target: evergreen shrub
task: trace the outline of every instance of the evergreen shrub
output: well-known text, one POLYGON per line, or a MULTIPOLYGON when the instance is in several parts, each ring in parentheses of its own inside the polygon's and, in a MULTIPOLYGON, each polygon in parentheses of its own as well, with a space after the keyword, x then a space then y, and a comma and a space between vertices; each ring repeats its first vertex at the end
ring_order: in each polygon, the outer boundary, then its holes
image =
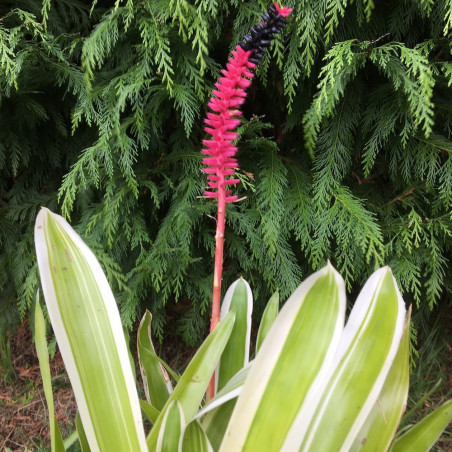
MULTIPOLYGON (((196 343, 205 331, 211 299, 215 204, 202 196, 205 177, 201 172, 201 145, 207 100, 229 53, 270 3, 261 1, 169 0, 104 2, 22 0, 2 3, 0 10, 0 316, 3 328, 26 313, 33 302, 39 280, 32 244, 33 222, 41 205, 63 213, 98 256, 118 300, 125 325, 130 327, 146 308, 152 311, 154 331, 161 338, 170 303, 179 302, 184 313, 178 320, 178 332, 187 343, 196 343)), ((381 264, 390 265, 406 300, 426 314, 438 303, 446 303, 452 292, 450 257, 452 245, 452 61, 452 1, 288 0, 286 5, 295 9, 289 25, 263 58, 249 93, 238 140, 241 183, 234 192, 242 199, 227 206, 224 288, 242 274, 253 288, 258 313, 276 287, 284 300, 305 277, 331 259, 352 295, 381 264)))

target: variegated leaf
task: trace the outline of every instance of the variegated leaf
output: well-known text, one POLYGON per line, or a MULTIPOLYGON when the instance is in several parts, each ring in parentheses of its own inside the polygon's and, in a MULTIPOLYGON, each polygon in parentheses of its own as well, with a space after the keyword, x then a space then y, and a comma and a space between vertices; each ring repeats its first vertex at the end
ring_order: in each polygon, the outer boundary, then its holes
POLYGON ((213 452, 213 449, 205 433, 201 427, 196 421, 192 421, 186 426, 179 449, 179 452, 213 452))
POLYGON ((231 333, 233 327, 235 316, 235 312, 230 312, 216 327, 209 335, 193 357, 162 410, 153 427, 147 439, 148 447, 150 451, 154 451, 156 447, 159 433, 162 426, 162 422, 168 408, 173 400, 178 400, 182 407, 185 419, 192 419, 198 409, 213 372, 224 349, 231 333))
POLYGON ((197 413, 194 419, 202 419, 201 424, 214 449, 218 450, 222 441, 237 399, 241 391, 252 364, 250 361, 247 366, 243 368, 232 378, 228 382, 202 410, 197 413))
POLYGON ((170 403, 163 417, 162 424, 159 433, 157 443, 156 452, 178 452, 180 440, 181 438, 181 434, 185 427, 185 420, 183 410, 181 404, 175 399, 170 402, 170 403))
POLYGON ((222 355, 218 366, 215 372, 216 382, 216 392, 222 389, 229 380, 233 376, 249 362, 249 354, 251 327, 251 317, 253 305, 252 293, 250 287, 246 281, 240 278, 229 287, 224 298, 221 309, 221 318, 224 318, 230 310, 235 310, 235 320, 234 327, 228 342, 222 355))
POLYGON ((160 359, 156 355, 151 336, 151 325, 152 317, 149 311, 146 311, 140 323, 137 338, 137 347, 141 373, 144 385, 145 393, 149 403, 159 411, 161 410, 167 401, 172 391, 172 385, 168 374, 160 362, 160 359))
POLYGON ((116 302, 107 280, 98 261, 88 247, 63 218, 43 208, 37 218, 35 228, 35 241, 38 263, 45 300, 54 331, 74 392, 88 442, 92 451, 147 451, 138 397, 126 343, 116 302))
POLYGON ((401 419, 402 415, 406 408, 406 402, 408 394, 409 384, 409 352, 410 322, 411 310, 410 308, 405 324, 405 328, 400 346, 383 387, 373 408, 356 438, 350 452, 360 451, 364 452, 383 451, 387 451, 394 436, 401 419))
POLYGON ((312 409, 308 406, 298 414, 296 422, 292 426, 290 434, 283 450, 290 451, 298 450, 307 451, 332 450, 345 452, 349 450, 373 407, 382 388, 395 357, 403 334, 406 310, 396 283, 389 268, 385 267, 378 270, 369 278, 358 297, 344 330, 334 364, 330 369, 327 382, 311 420, 305 431, 307 415, 312 409), (299 442, 301 434, 304 441, 299 442))
POLYGON ((270 330, 252 366, 236 405, 219 451, 225 452, 243 450, 250 451, 279 450, 283 444, 290 428, 309 392, 314 390, 322 382, 320 378, 325 368, 329 368, 336 353, 344 322, 346 300, 344 282, 338 273, 329 265, 304 281, 285 304, 270 330))

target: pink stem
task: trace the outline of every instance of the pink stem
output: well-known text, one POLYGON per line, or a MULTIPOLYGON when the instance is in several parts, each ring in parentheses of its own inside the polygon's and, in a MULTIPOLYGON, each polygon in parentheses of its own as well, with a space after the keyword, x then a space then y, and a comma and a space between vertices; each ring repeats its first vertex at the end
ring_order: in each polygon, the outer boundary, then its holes
POLYGON ((225 199, 225 191, 224 188, 219 190, 217 217, 217 225, 215 238, 216 242, 215 255, 214 276, 213 287, 212 312, 210 329, 211 333, 218 323, 220 318, 221 281, 222 277, 223 263, 224 233, 225 229, 225 208, 226 204, 225 199))
MULTIPOLYGON (((215 238, 216 242, 215 253, 214 276, 213 286, 212 313, 210 327, 210 332, 212 332, 218 323, 220 318, 221 281, 222 277, 223 263, 224 233, 225 229, 225 209, 226 205, 225 198, 225 189, 223 184, 219 184, 221 188, 218 192, 217 228, 215 238)), ((211 400, 215 394, 215 373, 214 373, 209 383, 207 390, 207 401, 211 400)))

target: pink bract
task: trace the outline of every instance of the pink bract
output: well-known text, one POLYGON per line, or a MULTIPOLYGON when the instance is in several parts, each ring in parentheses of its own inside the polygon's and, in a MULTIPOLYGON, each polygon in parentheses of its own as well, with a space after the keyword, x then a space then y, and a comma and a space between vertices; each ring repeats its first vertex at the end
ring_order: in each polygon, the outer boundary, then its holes
POLYGON ((291 13, 293 10, 293 9, 286 7, 279 7, 278 3, 274 1, 274 5, 279 14, 283 17, 288 17, 291 13))
MULTIPOLYGON (((232 142, 238 138, 238 134, 234 131, 241 122, 237 117, 241 115, 239 108, 244 103, 246 95, 246 89, 251 83, 251 79, 254 75, 251 71, 256 66, 248 60, 252 52, 243 50, 240 46, 237 46, 229 59, 226 70, 222 70, 223 75, 215 85, 214 95, 208 105, 213 112, 207 114, 205 131, 212 136, 212 140, 204 140, 202 154, 208 155, 201 161, 208 167, 201 170, 207 173, 208 187, 204 195, 213 198, 218 198, 219 192, 228 186, 240 183, 239 179, 229 178, 234 174, 234 170, 238 165, 235 156, 237 148, 232 142)), ((231 190, 226 190, 225 202, 233 202, 238 196, 230 196, 231 190)))

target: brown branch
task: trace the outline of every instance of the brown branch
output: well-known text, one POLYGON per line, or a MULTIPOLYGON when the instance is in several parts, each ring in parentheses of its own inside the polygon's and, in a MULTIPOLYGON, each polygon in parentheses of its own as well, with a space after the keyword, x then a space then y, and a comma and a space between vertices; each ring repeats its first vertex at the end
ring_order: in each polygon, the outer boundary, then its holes
POLYGON ((406 197, 412 194, 414 190, 414 187, 412 187, 403 194, 402 194, 391 200, 382 206, 380 207, 383 209, 387 206, 393 203, 397 202, 406 197))
POLYGON ((379 175, 377 174, 372 175, 367 178, 361 178, 354 172, 351 173, 351 174, 357 181, 359 185, 365 184, 370 182, 375 179, 379 177, 379 175))

